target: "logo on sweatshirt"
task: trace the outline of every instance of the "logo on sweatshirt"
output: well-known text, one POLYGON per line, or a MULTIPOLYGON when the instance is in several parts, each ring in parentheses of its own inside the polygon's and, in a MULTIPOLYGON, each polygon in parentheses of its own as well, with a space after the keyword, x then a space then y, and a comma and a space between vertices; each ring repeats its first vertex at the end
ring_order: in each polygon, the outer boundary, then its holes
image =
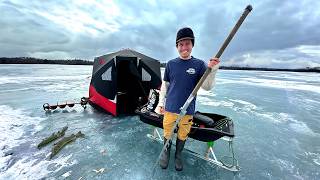
POLYGON ((185 71, 190 74, 195 74, 195 69, 194 68, 190 68, 185 71))

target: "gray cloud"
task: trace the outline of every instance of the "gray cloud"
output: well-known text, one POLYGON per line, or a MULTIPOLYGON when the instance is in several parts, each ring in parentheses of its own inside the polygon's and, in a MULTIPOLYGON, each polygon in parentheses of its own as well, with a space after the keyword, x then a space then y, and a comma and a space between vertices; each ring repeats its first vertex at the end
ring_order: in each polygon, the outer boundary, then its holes
POLYGON ((83 1, 0 1, 0 9, 2 13, 0 20, 2 27, 0 31, 0 56, 32 56, 52 58, 79 58, 92 59, 97 56, 124 48, 131 48, 163 61, 176 57, 175 40, 176 31, 181 27, 188 26, 194 29, 196 37, 196 44, 193 51, 195 56, 206 60, 215 54, 248 3, 252 4, 254 9, 242 26, 222 57, 223 63, 230 65, 234 64, 241 65, 256 62, 261 62, 255 65, 264 66, 291 67, 320 66, 320 54, 301 53, 301 48, 316 49, 320 46, 319 13, 320 2, 308 0, 302 1, 281 1, 273 0, 237 2, 233 1, 228 1, 209 3, 203 0, 193 1, 154 1, 150 0, 136 2, 127 0, 115 3, 109 2, 91 1, 90 3, 83 1), (265 59, 270 59, 269 63, 265 59))
POLYGON ((232 57, 229 61, 225 62, 225 65, 239 66, 260 67, 288 68, 314 67, 319 67, 319 61, 318 59, 320 55, 320 46, 314 47, 316 46, 300 46, 296 48, 289 48, 281 50, 268 50, 258 51, 237 56, 232 57))

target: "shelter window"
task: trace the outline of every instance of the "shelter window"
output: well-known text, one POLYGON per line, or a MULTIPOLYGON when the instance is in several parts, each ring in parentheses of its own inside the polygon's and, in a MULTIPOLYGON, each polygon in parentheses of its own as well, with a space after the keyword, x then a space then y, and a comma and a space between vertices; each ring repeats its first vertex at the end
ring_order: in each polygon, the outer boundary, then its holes
POLYGON ((112 75, 111 77, 112 67, 109 67, 102 75, 101 77, 103 79, 101 80, 112 81, 112 75))
POLYGON ((142 81, 151 81, 151 76, 143 67, 142 70, 142 81))

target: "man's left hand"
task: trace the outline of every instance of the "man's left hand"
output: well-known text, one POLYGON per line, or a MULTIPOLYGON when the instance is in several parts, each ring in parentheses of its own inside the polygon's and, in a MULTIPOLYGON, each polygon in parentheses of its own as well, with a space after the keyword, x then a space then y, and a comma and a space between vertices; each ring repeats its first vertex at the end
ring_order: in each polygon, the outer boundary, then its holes
POLYGON ((220 62, 219 58, 212 58, 209 60, 208 67, 212 68, 218 64, 220 63, 220 62))

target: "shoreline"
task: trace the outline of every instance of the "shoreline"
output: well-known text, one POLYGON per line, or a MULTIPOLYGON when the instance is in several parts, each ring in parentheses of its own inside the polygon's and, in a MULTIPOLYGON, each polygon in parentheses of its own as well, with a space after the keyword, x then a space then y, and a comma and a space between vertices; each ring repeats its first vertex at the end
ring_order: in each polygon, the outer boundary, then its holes
POLYGON ((309 72, 320 73, 320 69, 312 68, 306 68, 292 69, 288 69, 272 68, 258 68, 242 67, 228 67, 222 66, 218 69, 229 70, 237 70, 254 71, 275 71, 292 72, 309 72))
MULTIPOLYGON (((43 64, 64 65, 93 65, 93 61, 77 59, 57 60, 40 59, 27 57, 21 57, 11 58, 1 57, 0 60, 0 64, 43 64)), ((219 70, 220 69, 227 70, 235 70, 256 71, 274 71, 295 72, 307 72, 320 73, 320 67, 312 68, 306 68, 290 69, 270 68, 247 67, 240 67, 224 66, 220 66, 219 70)), ((161 68, 165 68, 166 63, 161 63, 160 61, 160 66, 161 68)))

